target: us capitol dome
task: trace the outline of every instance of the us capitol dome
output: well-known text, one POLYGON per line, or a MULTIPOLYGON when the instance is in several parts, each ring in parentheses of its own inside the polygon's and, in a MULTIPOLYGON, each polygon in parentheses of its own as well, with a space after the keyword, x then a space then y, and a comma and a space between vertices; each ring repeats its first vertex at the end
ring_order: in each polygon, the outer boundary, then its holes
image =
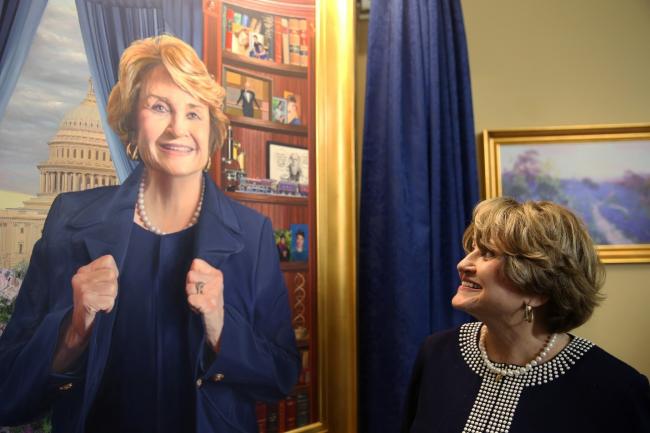
POLYGON ((101 186, 114 185, 118 183, 117 178, 103 130, 92 84, 89 79, 87 93, 83 101, 78 106, 67 113, 62 120, 56 133, 48 143, 49 151, 47 161, 37 165, 40 175, 40 188, 36 196, 25 201, 22 208, 0 210, 0 268, 10 268, 23 261, 29 261, 34 243, 40 238, 46 215, 55 197, 61 192, 78 191, 101 186))

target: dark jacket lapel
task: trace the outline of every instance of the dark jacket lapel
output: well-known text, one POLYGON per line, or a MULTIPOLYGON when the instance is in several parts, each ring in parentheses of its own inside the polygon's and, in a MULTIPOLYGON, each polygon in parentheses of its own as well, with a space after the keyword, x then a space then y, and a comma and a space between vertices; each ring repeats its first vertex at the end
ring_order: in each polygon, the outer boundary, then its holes
MULTIPOLYGON (((142 175, 143 167, 140 163, 127 179, 113 194, 102 196, 95 202, 86 207, 75 217, 68 224, 73 232, 73 242, 84 242, 91 261, 109 253, 113 256, 120 272, 123 268, 133 223, 133 218, 139 183, 142 175)), ((110 346, 112 330, 118 306, 117 302, 110 314, 101 313, 97 314, 91 339, 89 346, 86 382, 81 424, 85 424, 85 417, 93 401, 102 378, 102 374, 106 363, 110 346)))
MULTIPOLYGON (((194 258, 201 258, 219 270, 228 257, 243 250, 244 246, 240 225, 232 203, 216 186, 208 176, 204 174, 206 185, 203 206, 201 214, 199 218, 194 245, 194 258)), ((204 360, 205 340, 205 334, 200 315, 190 312, 190 318, 188 332, 191 361, 195 367, 195 374, 200 375, 203 369, 200 361, 204 360)))

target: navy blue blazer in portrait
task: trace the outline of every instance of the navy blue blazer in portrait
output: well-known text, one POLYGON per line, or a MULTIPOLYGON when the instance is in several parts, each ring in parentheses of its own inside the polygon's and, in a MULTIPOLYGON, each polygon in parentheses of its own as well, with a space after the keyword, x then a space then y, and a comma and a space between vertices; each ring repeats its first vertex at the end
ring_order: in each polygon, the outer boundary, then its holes
MULTIPOLYGON (((59 195, 53 204, 46 221, 42 237, 35 245, 29 267, 16 302, 14 313, 0 341, 0 425, 15 425, 29 422, 51 410, 54 432, 83 432, 86 419, 100 386, 111 343, 112 328, 119 304, 109 314, 98 313, 86 354, 74 372, 54 375, 51 368, 60 328, 73 306, 71 280, 78 268, 105 254, 111 254, 122 270, 132 228, 135 203, 143 168, 141 163, 121 186, 105 187, 59 195)), ((196 383, 196 428, 198 432, 257 432, 253 401, 258 400, 277 400, 289 393, 297 380, 300 368, 300 359, 296 348, 287 293, 268 219, 228 198, 205 176, 206 185, 203 207, 198 223, 194 245, 194 256, 221 270, 224 277, 225 316, 219 351, 215 356, 206 345, 201 316, 190 312, 188 338, 193 376, 196 383)))

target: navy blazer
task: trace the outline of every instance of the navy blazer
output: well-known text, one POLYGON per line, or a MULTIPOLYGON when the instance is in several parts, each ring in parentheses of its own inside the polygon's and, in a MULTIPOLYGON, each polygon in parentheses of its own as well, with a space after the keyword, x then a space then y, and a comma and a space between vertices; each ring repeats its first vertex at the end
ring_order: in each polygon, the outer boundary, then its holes
MULTIPOLYGON (((105 254, 113 255, 119 269, 123 267, 133 222, 135 203, 143 168, 141 163, 122 185, 61 194, 55 200, 48 215, 42 237, 35 245, 29 267, 16 302, 14 313, 0 341, 0 425, 15 425, 29 422, 51 410, 54 432, 83 432, 87 416, 98 391, 111 344, 111 335, 118 305, 109 314, 98 313, 87 351, 77 371, 65 374, 53 374, 51 368, 60 328, 73 306, 71 280, 78 268, 105 254)), ((196 232, 194 255, 222 271, 224 278, 225 317, 219 353, 215 355, 206 347, 204 329, 200 316, 190 312, 188 338, 196 388, 196 427, 198 432, 257 432, 254 408, 254 400, 277 400, 288 394, 296 382, 300 369, 300 358, 296 347, 287 293, 268 219, 228 198, 204 174, 206 184, 204 201, 196 232)))

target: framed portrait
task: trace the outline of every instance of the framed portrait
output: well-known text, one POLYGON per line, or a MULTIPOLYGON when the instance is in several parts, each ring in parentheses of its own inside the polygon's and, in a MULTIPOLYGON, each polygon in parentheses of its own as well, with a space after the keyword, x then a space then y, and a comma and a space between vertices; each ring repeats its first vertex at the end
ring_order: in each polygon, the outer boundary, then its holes
POLYGON ((226 114, 264 120, 271 120, 270 113, 272 93, 272 83, 270 79, 254 75, 246 71, 233 68, 228 66, 224 66, 222 75, 223 79, 223 86, 226 90, 225 111, 226 114))
POLYGON ((650 124, 637 124, 506 130, 486 130, 483 134, 484 180, 486 197, 510 196, 520 201, 531 200, 549 200, 565 206, 577 213, 583 220, 596 244, 602 261, 608 263, 650 262, 650 124))
POLYGON ((274 229, 274 239, 278 253, 279 259, 281 262, 290 261, 291 259, 292 235, 292 231, 285 229, 274 229))
POLYGON ((267 143, 268 153, 268 160, 267 178, 278 181, 286 181, 295 182, 299 184, 308 185, 309 161, 309 157, 308 150, 300 147, 269 141, 267 143))
POLYGON ((290 261, 303 262, 308 261, 308 224, 292 224, 290 232, 291 236, 291 250, 290 261))

